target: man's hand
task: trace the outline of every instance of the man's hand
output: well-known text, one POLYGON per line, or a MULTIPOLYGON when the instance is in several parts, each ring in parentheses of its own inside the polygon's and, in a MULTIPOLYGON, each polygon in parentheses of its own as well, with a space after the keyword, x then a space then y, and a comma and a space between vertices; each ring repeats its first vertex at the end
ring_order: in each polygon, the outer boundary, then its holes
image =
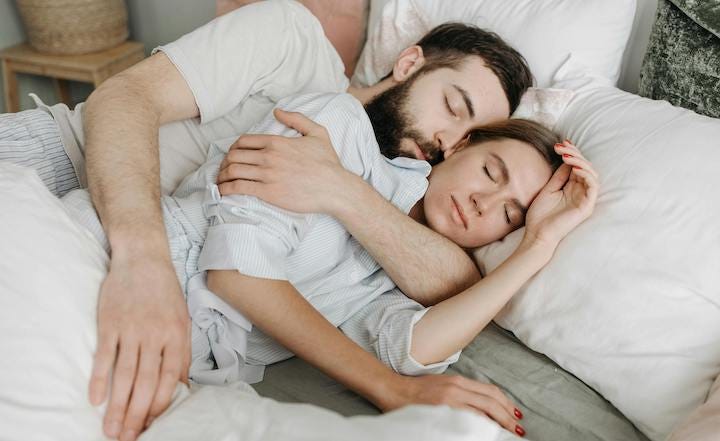
POLYGON ((112 381, 110 396, 104 422, 104 430, 107 436, 125 441, 136 439, 148 424, 168 407, 178 381, 187 382, 187 372, 190 360, 190 331, 187 307, 173 267, 167 260, 143 258, 135 259, 125 259, 116 256, 112 259, 110 270, 101 288, 98 310, 98 344, 90 386, 90 400, 95 406, 100 404, 106 399, 108 387, 112 381))
POLYGON ((231 147, 221 165, 217 180, 221 195, 242 194, 255 196, 269 203, 291 211, 307 213, 314 212, 332 214, 338 201, 342 202, 346 185, 342 185, 349 179, 360 179, 343 168, 338 159, 326 129, 299 113, 282 111, 276 108, 275 115, 278 121, 302 134, 302 137, 292 138, 273 135, 243 135, 231 147))
POLYGON ((395 375, 389 393, 381 404, 381 408, 384 412, 396 409, 407 405, 416 404, 447 405, 454 408, 469 410, 489 417, 509 431, 524 437, 525 431, 517 422, 522 418, 522 414, 517 408, 497 386, 486 384, 460 376, 432 375, 414 377, 395 375))

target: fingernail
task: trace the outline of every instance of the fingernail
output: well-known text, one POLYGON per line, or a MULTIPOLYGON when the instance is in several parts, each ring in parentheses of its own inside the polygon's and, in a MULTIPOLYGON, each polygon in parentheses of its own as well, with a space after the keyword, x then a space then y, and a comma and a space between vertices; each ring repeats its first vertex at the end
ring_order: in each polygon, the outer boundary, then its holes
POLYGON ((561 143, 556 143, 555 146, 558 147, 563 147, 565 146, 561 143))
POLYGON ((523 418, 523 414, 522 413, 519 409, 515 408, 514 411, 514 416, 515 414, 516 418, 521 419, 523 418))
POLYGON ((525 433, 526 433, 524 429, 521 426, 517 425, 515 429, 515 431, 519 436, 524 437, 525 433))
POLYGON ((112 422, 107 425, 107 433, 110 437, 114 438, 118 437, 122 428, 122 426, 120 422, 112 422))
POLYGON ((566 158, 570 158, 572 156, 568 154, 563 154, 562 157, 566 158))
POLYGON ((120 440, 121 441, 134 441, 136 437, 137 436, 135 431, 131 429, 129 429, 124 432, 120 440))

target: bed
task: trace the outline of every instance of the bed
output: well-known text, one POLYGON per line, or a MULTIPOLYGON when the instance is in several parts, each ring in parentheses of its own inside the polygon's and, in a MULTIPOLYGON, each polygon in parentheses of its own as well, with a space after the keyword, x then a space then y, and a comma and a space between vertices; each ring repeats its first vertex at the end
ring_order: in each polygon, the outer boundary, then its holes
MULTIPOLYGON (((616 365, 603 363, 610 353, 621 353, 610 337, 647 338, 631 326, 617 323, 617 334, 587 332, 587 345, 572 330, 582 329, 583 323, 560 317, 553 297, 528 293, 558 290, 557 299, 572 303, 563 292, 577 293, 580 287, 598 299, 598 286, 611 287, 594 272, 584 273, 588 280, 570 280, 566 286, 556 284, 569 267, 561 261, 530 283, 510 306, 464 350, 460 360, 447 371, 499 385, 522 408, 527 438, 535 441, 616 440, 708 440, 720 438, 720 411, 717 375, 720 371, 720 331, 716 322, 720 308, 720 285, 711 268, 720 268, 720 236, 708 232, 697 237, 709 251, 696 256, 708 262, 692 265, 706 284, 689 286, 688 291, 702 294, 702 301, 682 296, 705 313, 693 315, 694 309, 677 317, 706 331, 699 344, 708 354, 692 366, 693 382, 678 381, 677 389, 658 387, 648 378, 648 390, 641 387, 645 366, 630 364, 635 370, 621 367, 642 352, 661 373, 688 367, 664 366, 650 349, 629 348, 616 365), (646 413, 647 402, 675 396, 683 404, 673 407, 659 401, 646 413), (559 318, 552 326, 542 323, 538 315, 559 318)), ((0 274, 16 273, 53 253, 92 253, 76 265, 71 259, 57 268, 45 268, 46 276, 28 286, 2 278, 0 299, 0 329, 6 336, 21 329, 33 338, 17 343, 4 338, 0 352, 15 355, 0 376, 0 414, 11 431, 0 433, 0 439, 99 439, 102 409, 92 408, 85 400, 95 328, 93 287, 100 282, 107 262, 95 244, 56 211, 62 209, 49 199, 31 173, 10 167, 1 172, 0 206, 14 205, 0 216, 0 240, 9 244, 7 260, 0 265, 0 274), (21 239, 39 234, 56 239, 47 250, 28 248, 21 239), (51 227, 42 220, 61 218, 51 227), (45 354, 47 362, 38 362, 37 353, 45 354), (45 416, 40 426, 35 421, 40 412, 45 416), (51 300, 41 295, 49 291, 56 293, 51 300), (18 326, 17 316, 31 317, 18 326)), ((720 137, 720 123, 712 119, 712 101, 694 109, 708 117, 636 97, 642 69, 645 84, 641 89, 649 98, 668 99, 674 92, 662 89, 667 96, 654 96, 647 77, 658 70, 642 64, 648 45, 661 45, 656 15, 657 4, 651 0, 588 1, 581 19, 566 31, 580 36, 587 25, 600 32, 582 43, 561 35, 533 38, 504 28, 502 36, 521 49, 536 72, 539 87, 576 91, 561 107, 534 101, 535 109, 548 110, 557 129, 588 146, 589 159, 600 162, 602 171, 626 184, 610 190, 639 192, 638 185, 652 178, 639 173, 638 181, 624 180, 629 172, 608 149, 610 127, 615 127, 620 113, 633 122, 626 132, 621 128, 610 130, 626 139, 626 150, 647 156, 657 144, 671 152, 677 142, 663 126, 700 141, 720 137), (583 44, 593 51, 563 51, 562 44, 583 44), (547 50, 538 56, 532 49, 543 44, 547 50), (649 114, 648 118, 632 120, 634 114, 649 114), (617 7, 616 15, 598 11, 617 7)), ((146 440, 185 439, 468 439, 501 440, 519 439, 483 417, 442 407, 417 406, 380 416, 377 408, 298 358, 268 366, 263 382, 249 386, 178 388, 172 407, 140 438, 146 440)), ((473 16, 460 8, 474 3, 503 4, 499 1, 467 2, 462 6, 433 9, 439 1, 335 1, 332 6, 312 0, 304 2, 320 19, 357 85, 374 81, 386 67, 382 65, 394 49, 382 43, 395 39, 412 41, 420 30, 404 28, 397 23, 420 23, 427 27, 434 20, 473 16), (423 9, 436 11, 428 16, 418 15, 423 9), (364 33, 369 39, 360 55, 364 33)), ((514 237, 474 253, 482 270, 489 271, 512 250, 514 237)), ((505 5, 495 7, 497 16, 483 16, 484 24, 500 32, 510 16, 530 16, 505 5)), ((587 232, 561 250, 569 261, 588 258, 572 253, 581 244, 608 242, 587 232)), ((660 13, 673 8, 694 17, 692 1, 660 1, 660 13)), ((579 14, 572 1, 564 0, 547 7, 544 13, 579 14)), ((717 207, 704 212, 704 223, 692 224, 698 231, 707 231, 720 217, 717 207)), ((701 188, 703 198, 720 181, 691 181, 684 190, 701 188)), ((617 253, 600 260, 585 260, 586 265, 608 265, 610 260, 637 262, 617 253)), ((668 315, 634 323, 651 326, 669 320, 674 302, 663 306, 668 315)), ((218 1, 218 13, 225 13, 249 1, 218 1)), ((679 265, 669 261, 656 268, 635 266, 657 279, 660 269, 679 265)), ((608 195, 599 216, 610 219, 615 202, 608 195)), ((595 323, 578 304, 573 313, 586 323, 595 323)), ((719 154, 710 145, 701 155, 720 162, 719 154)), ((672 158, 657 164, 670 170, 663 175, 672 182, 672 158)), ((699 347, 667 338, 667 352, 678 351, 672 344, 699 347)), ((633 305, 609 295, 614 300, 630 315, 633 305)), ((698 340, 686 324, 677 334, 698 340)), ((634 276, 617 273, 617 280, 634 276)), ((690 350, 679 355, 692 358, 690 350)))

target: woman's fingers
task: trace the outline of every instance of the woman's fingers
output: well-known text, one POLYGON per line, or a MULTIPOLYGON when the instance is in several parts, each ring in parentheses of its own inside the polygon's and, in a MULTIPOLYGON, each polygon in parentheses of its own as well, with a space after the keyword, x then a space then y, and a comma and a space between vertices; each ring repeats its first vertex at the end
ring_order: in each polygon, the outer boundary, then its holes
POLYGON ((501 403, 507 412, 516 418, 520 418, 515 415, 517 408, 503 392, 499 387, 491 384, 483 383, 463 377, 459 377, 459 381, 461 386, 468 390, 491 397, 499 403, 501 403))
POLYGON ((544 186, 543 192, 547 192, 552 193, 562 190, 567 182, 571 174, 572 167, 566 164, 563 164, 556 170, 548 183, 544 186))
POLYGON ((457 393, 457 398, 462 404, 462 406, 468 406, 476 412, 486 415, 507 430, 514 433, 518 433, 517 429, 519 426, 524 434, 524 430, 512 413, 508 412, 504 405, 493 397, 472 391, 462 390, 457 393))
POLYGON ((573 173, 579 177, 583 182, 585 189, 584 195, 578 202, 581 209, 589 209, 588 215, 592 212, 597 198, 599 186, 596 178, 586 170, 580 169, 573 169, 573 173))
POLYGON ((599 177, 597 173, 592 166, 592 164, 585 158, 577 147, 567 141, 563 143, 555 144, 555 151, 562 156, 564 162, 569 163, 567 159, 573 160, 572 165, 588 170, 597 178, 599 177))

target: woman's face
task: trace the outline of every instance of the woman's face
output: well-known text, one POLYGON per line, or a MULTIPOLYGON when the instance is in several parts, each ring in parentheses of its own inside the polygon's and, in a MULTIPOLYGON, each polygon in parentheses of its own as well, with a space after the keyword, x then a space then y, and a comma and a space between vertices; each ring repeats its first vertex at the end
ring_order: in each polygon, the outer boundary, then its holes
POLYGON ((526 210, 552 175, 551 167, 533 146, 513 139, 487 141, 461 149, 433 168, 429 180, 429 186, 424 198, 424 214, 429 227, 461 246, 467 248, 478 247, 500 239, 524 224, 526 210))

